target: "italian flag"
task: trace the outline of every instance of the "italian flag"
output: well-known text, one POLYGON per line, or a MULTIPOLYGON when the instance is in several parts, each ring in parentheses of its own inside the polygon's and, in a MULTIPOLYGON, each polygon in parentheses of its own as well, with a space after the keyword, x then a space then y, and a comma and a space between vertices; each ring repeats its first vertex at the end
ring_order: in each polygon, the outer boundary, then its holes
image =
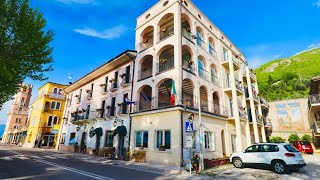
POLYGON ((172 80, 171 94, 170 97, 170 105, 175 105, 175 99, 176 91, 174 81, 172 80))

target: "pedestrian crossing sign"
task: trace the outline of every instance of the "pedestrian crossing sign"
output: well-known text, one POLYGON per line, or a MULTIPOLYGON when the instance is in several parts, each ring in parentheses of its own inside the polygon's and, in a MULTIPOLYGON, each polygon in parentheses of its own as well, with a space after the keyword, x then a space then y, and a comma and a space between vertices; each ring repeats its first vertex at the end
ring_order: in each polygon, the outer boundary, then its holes
POLYGON ((185 128, 186 126, 186 132, 193 132, 193 123, 188 122, 186 122, 185 126, 186 124, 185 128))

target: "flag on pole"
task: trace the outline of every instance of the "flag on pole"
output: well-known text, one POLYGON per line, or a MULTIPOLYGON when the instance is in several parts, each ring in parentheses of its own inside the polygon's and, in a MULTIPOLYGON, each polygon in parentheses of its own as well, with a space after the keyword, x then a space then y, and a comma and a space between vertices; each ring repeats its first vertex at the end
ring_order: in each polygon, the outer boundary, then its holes
POLYGON ((125 101, 126 105, 135 104, 135 102, 133 101, 131 101, 127 98, 125 98, 125 101))
POLYGON ((175 105, 175 101, 176 91, 174 81, 172 80, 171 94, 170 99, 170 105, 175 105))

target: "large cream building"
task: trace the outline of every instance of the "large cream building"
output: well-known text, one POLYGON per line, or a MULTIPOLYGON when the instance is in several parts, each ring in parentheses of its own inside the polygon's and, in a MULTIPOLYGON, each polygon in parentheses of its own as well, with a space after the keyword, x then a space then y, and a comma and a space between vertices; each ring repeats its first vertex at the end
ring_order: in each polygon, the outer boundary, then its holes
MULTIPOLYGON (((136 101, 135 111, 131 113, 132 122, 130 148, 133 149, 146 151, 147 162, 182 166, 187 158, 185 124, 190 114, 194 114, 194 132, 193 152, 200 152, 200 140, 204 150, 204 159, 220 158, 229 155, 233 152, 242 150, 252 143, 266 141, 265 124, 268 124, 263 119, 258 87, 255 75, 249 67, 244 55, 239 50, 190 0, 161 0, 137 18, 136 37, 136 45, 137 55, 134 73, 133 100, 136 101), (200 138, 199 133, 199 107, 201 107, 201 116, 203 128, 200 138), (172 94, 176 99, 172 101, 172 94), (175 87, 176 93, 171 89, 175 87)), ((264 103, 263 108, 269 108, 264 103)))

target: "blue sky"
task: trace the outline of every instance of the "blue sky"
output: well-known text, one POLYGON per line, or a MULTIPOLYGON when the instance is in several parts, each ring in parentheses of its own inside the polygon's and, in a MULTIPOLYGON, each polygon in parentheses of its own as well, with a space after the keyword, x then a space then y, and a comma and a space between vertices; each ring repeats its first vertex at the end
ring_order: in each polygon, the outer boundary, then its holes
MULTIPOLYGON (((134 49, 136 18, 159 0, 31 0, 31 5, 42 11, 47 21, 47 28, 55 31, 55 38, 51 45, 54 47, 53 56, 55 62, 53 63, 54 71, 47 73, 50 81, 67 84, 70 81, 74 81, 92 70, 114 56, 127 49, 134 49)), ((225 0, 192 0, 208 18, 229 37, 234 44, 244 53, 249 63, 253 67, 257 67, 266 62, 276 58, 287 57, 309 48, 320 46, 320 0, 271 0, 265 1, 243 0, 230 0, 226 2, 225 0)), ((0 124, 5 123, 7 118, 6 114, 9 110, 10 103, 6 103, 3 110, 0 113, 0 124)), ((46 82, 32 81, 28 79, 25 82, 34 84, 34 94, 41 85, 46 82)))

